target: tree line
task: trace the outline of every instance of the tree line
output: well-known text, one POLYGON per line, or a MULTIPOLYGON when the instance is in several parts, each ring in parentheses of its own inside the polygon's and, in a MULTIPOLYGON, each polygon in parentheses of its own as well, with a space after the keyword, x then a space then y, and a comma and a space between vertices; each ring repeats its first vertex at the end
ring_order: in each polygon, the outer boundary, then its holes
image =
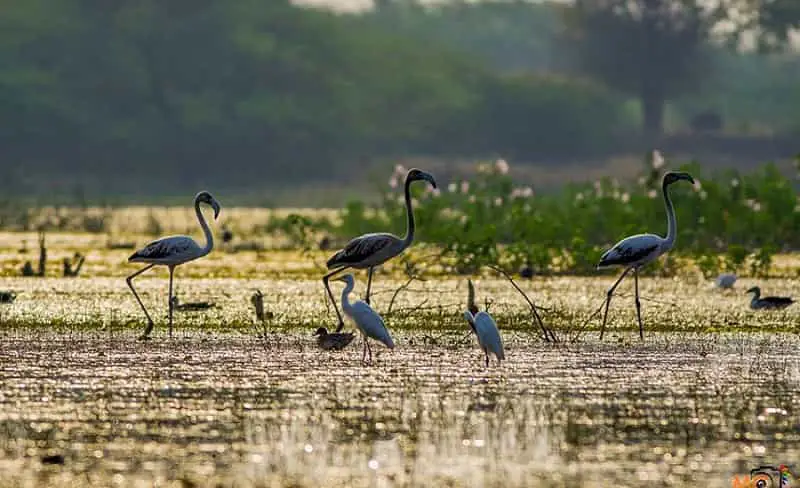
MULTIPOLYGON (((177 189, 213 183, 218 187, 239 187, 339 177, 377 158, 406 154, 479 157, 498 154, 517 159, 573 157, 612 151, 636 129, 637 119, 623 103, 630 95, 642 101, 646 134, 659 133, 664 103, 690 83, 723 13, 702 11, 689 0, 581 0, 570 6, 519 2, 476 4, 455 3, 433 8, 405 0, 382 0, 372 12, 347 14, 297 7, 287 0, 192 0, 107 2, 102 0, 0 0, 0 144, 6 169, 2 184, 7 194, 63 192, 73 188, 94 193, 169 194, 177 189)), ((755 32, 764 49, 784 46, 799 14, 792 0, 738 0, 748 22, 726 36, 731 43, 745 28, 755 32)))

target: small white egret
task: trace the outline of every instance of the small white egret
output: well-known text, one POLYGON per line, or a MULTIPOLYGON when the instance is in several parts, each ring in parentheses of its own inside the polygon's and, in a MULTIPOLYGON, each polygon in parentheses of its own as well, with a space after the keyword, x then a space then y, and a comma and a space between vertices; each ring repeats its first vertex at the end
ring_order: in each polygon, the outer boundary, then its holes
POLYGON ((428 182, 435 188, 437 187, 434 176, 413 167, 406 175, 404 190, 407 219, 407 228, 405 236, 401 238, 389 233, 371 233, 354 238, 341 250, 332 256, 327 262, 327 268, 331 271, 324 276, 323 280, 328 296, 333 304, 339 321, 336 331, 340 332, 344 324, 329 285, 329 279, 336 274, 349 268, 358 269, 368 269, 368 282, 365 300, 368 305, 370 301, 370 291, 374 268, 397 256, 410 246, 414 239, 415 225, 410 192, 410 186, 413 181, 423 180, 428 182))
POLYGON ((486 312, 481 311, 474 315, 469 310, 465 310, 463 315, 477 337, 479 344, 485 355, 485 364, 488 368, 489 362, 489 353, 494 354, 497 359, 499 364, 501 360, 505 360, 503 344, 496 324, 492 317, 486 312))
POLYGON ((317 343, 320 348, 324 350, 341 350, 350 344, 356 335, 350 332, 340 333, 329 333, 325 327, 319 327, 314 334, 317 338, 317 343))
POLYGON ((662 182, 662 191, 667 214, 668 230, 665 238, 652 234, 641 234, 628 237, 620 241, 602 255, 597 269, 615 266, 624 266, 625 270, 619 278, 607 292, 603 321, 599 337, 602 339, 607 320, 608 311, 613 293, 619 284, 630 271, 634 270, 635 286, 635 302, 640 334, 640 338, 643 339, 643 326, 641 318, 641 309, 638 285, 638 269, 643 266, 653 261, 673 247, 677 233, 675 213, 668 191, 668 186, 677 181, 684 180, 694 184, 694 180, 690 174, 683 172, 669 172, 664 175, 662 182))
POLYGON ((375 312, 366 302, 358 300, 352 303, 349 300, 349 294, 353 291, 355 284, 353 274, 348 274, 338 279, 346 284, 342 294, 342 308, 345 314, 351 318, 363 335, 364 346, 362 358, 362 363, 366 362, 367 352, 369 352, 369 363, 372 363, 372 355, 368 340, 370 338, 377 340, 385 345, 390 349, 394 349, 395 345, 380 315, 375 312))
POLYGON ((783 297, 769 296, 761 298, 761 290, 758 286, 748 289, 746 293, 748 294, 752 293, 753 297, 750 304, 751 309, 757 310, 758 309, 783 309, 794 303, 793 299, 789 297, 783 297))
POLYGON ((181 235, 162 238, 152 242, 130 256, 127 262, 140 263, 149 263, 146 267, 134 273, 126 278, 127 283, 145 314, 149 323, 140 339, 147 339, 155 324, 133 286, 133 279, 137 276, 157 265, 164 265, 168 267, 170 276, 169 281, 169 295, 168 299, 169 311, 169 334, 172 338, 174 300, 172 299, 174 268, 179 265, 199 258, 208 254, 213 248, 213 236, 200 208, 201 202, 210 205, 214 211, 214 219, 218 217, 221 209, 220 205, 211 194, 205 191, 201 191, 196 196, 194 202, 195 211, 201 227, 206 237, 206 245, 202 247, 190 237, 181 235))
POLYGON ((733 273, 722 273, 715 279, 715 286, 720 289, 731 289, 737 280, 737 276, 733 273))

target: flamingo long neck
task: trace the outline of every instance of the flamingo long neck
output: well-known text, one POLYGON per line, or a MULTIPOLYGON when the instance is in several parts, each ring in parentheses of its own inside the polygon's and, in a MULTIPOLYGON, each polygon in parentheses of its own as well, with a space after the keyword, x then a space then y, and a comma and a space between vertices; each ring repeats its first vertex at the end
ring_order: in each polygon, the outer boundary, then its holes
POLYGON ((212 251, 213 247, 213 236, 211 231, 200 208, 200 201, 196 199, 195 204, 195 209, 198 220, 203 231, 206 239, 206 245, 201 249, 202 255, 206 255, 212 251))
POLYGON ((405 182, 405 186, 404 190, 405 194, 405 202, 407 214, 407 228, 406 233, 403 239, 404 248, 409 247, 414 238, 415 228, 415 224, 412 206, 412 201, 410 191, 410 187, 412 180, 407 179, 405 182))
POLYGON ((662 190, 667 214, 668 228, 666 237, 663 246, 664 251, 672 248, 676 239, 677 227, 676 219, 673 205, 668 192, 668 184, 662 184, 662 190))
POLYGON ((342 292, 342 296, 341 301, 343 311, 349 315, 349 313, 352 309, 352 306, 349 300, 349 294, 353 291, 354 287, 354 281, 350 281, 345 283, 346 285, 342 292))

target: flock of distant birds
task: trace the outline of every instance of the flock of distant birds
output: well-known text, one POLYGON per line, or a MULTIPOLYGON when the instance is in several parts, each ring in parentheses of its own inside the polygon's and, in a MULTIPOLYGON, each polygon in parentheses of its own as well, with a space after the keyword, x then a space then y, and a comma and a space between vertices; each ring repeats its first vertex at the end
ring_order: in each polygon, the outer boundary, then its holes
MULTIPOLYGON (((437 185, 433 175, 413 167, 406 175, 404 186, 407 227, 405 235, 400 237, 387 233, 369 233, 354 238, 327 261, 328 272, 322 279, 327 294, 334 306, 339 321, 334 333, 320 326, 315 332, 318 344, 322 349, 335 350, 344 348, 354 339, 355 333, 343 332, 344 322, 328 282, 335 277, 345 284, 341 297, 341 307, 345 315, 353 321, 363 337, 363 349, 362 362, 372 362, 372 354, 368 338, 377 340, 392 350, 396 346, 382 318, 370 305, 370 292, 375 268, 400 254, 413 243, 415 226, 410 189, 414 181, 425 181, 435 189, 437 185), (350 302, 349 297, 355 286, 353 274, 341 274, 350 269, 356 270, 367 269, 368 277, 365 299, 350 302)), ((639 269, 670 250, 674 244, 677 232, 675 213, 668 189, 674 182, 685 181, 694 184, 693 176, 684 172, 668 172, 663 176, 662 189, 667 215, 667 235, 663 237, 653 234, 639 234, 624 238, 601 256, 598 268, 621 267, 623 272, 606 293, 600 339, 604 334, 610 305, 614 292, 625 277, 633 271, 635 287, 635 302, 640 338, 644 339, 638 281, 639 269)), ((213 248, 213 236, 201 210, 201 204, 211 206, 216 220, 221 210, 219 202, 208 191, 201 191, 194 199, 195 213, 207 241, 203 247, 190 237, 182 235, 166 237, 153 241, 131 255, 127 261, 134 263, 142 263, 146 266, 127 277, 126 282, 145 315, 148 324, 140 338, 148 339, 155 323, 134 287, 134 279, 154 266, 163 265, 169 269, 169 336, 173 331, 173 311, 181 306, 173 293, 174 271, 177 266, 207 255, 213 248)), ((503 344, 496 323, 488 313, 477 309, 474 303, 474 292, 470 281, 470 299, 464 316, 484 353, 487 367, 490 353, 500 361, 505 359, 503 344)), ((762 297, 759 287, 753 287, 746 292, 754 294, 750 306, 754 309, 784 309, 794 301, 787 297, 762 297)), ((719 288, 730 288, 736 280, 736 275, 723 274, 716 280, 719 288)))

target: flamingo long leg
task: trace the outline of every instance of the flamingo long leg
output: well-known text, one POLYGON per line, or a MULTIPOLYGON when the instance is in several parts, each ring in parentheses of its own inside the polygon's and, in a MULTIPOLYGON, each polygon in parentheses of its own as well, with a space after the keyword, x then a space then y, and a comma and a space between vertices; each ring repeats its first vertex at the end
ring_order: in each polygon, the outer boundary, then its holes
POLYGON ((137 293, 133 285, 133 279, 137 276, 141 274, 155 266, 155 264, 149 264, 149 265, 127 277, 126 281, 133 294, 146 316, 148 321, 148 324, 144 332, 140 338, 143 339, 147 339, 154 326, 154 323, 147 310, 137 293))
POLYGON ((366 347, 367 345, 367 350, 369 354, 369 364, 371 365, 373 361, 371 349, 369 342, 365 336, 366 347))
POLYGON ((372 278, 373 278, 374 267, 370 267, 368 270, 368 281, 366 294, 365 301, 369 306, 370 303, 370 295, 372 278))
POLYGON ((168 298, 169 308, 169 337, 172 338, 173 334, 173 304, 173 279, 175 266, 169 266, 170 277, 169 282, 169 294, 168 298))
POLYGON ((343 328, 344 324, 342 316, 339 310, 329 285, 329 279, 336 274, 349 268, 350 267, 342 267, 334 270, 324 275, 322 280, 326 289, 328 296, 333 304, 339 322, 336 331, 338 334, 343 328))
POLYGON ((485 367, 487 367, 488 369, 489 363, 489 357, 488 350, 486 349, 484 349, 485 357, 485 367))
POLYGON ((611 299, 615 290, 624 278, 633 268, 627 268, 621 275, 611 288, 607 291, 607 295, 603 320, 600 333, 600 339, 602 340, 604 334, 604 330, 607 322, 607 317, 610 305, 611 299))
POLYGON ((635 302, 637 314, 638 324, 639 322, 640 339, 643 340, 643 325, 641 317, 641 308, 639 296, 638 275, 638 267, 634 268, 635 290, 635 302))

